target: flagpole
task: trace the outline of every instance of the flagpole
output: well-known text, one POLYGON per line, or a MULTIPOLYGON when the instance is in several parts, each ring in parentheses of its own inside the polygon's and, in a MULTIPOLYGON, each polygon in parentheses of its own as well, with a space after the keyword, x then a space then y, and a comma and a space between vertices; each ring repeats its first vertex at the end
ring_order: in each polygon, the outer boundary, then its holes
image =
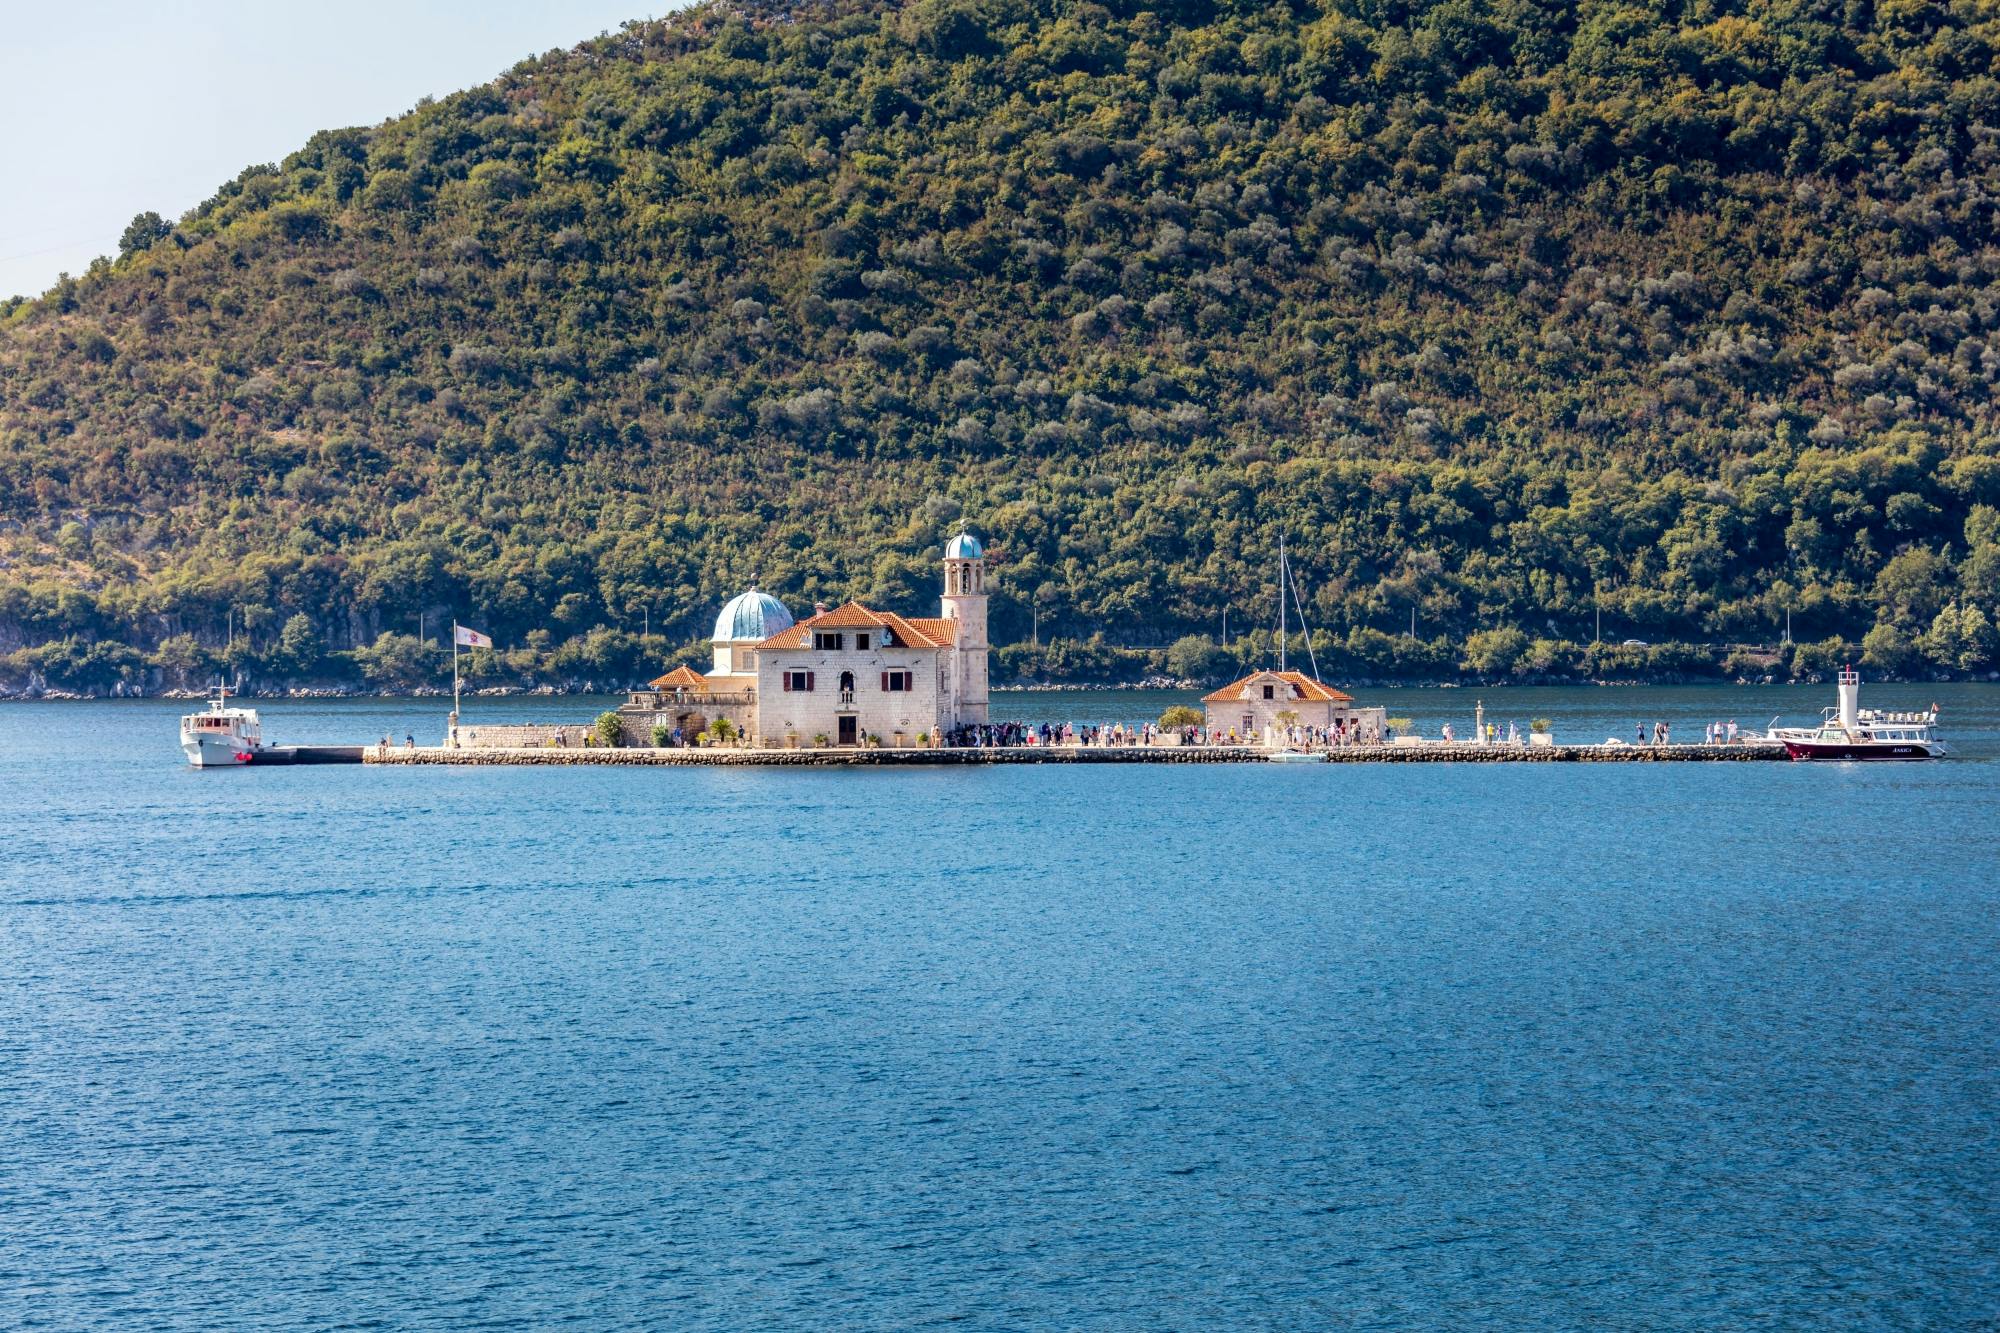
POLYGON ((454 682, 454 703, 451 720, 452 739, 455 747, 456 741, 456 731, 459 718, 460 696, 459 626, 454 618, 453 625, 453 660, 454 682))

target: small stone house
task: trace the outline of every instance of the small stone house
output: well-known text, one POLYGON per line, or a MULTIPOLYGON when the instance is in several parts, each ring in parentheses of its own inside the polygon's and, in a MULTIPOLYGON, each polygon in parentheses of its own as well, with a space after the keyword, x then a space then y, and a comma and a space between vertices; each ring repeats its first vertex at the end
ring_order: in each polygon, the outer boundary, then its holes
POLYGON ((1382 707, 1358 707, 1351 696, 1295 671, 1264 670, 1253 673, 1204 697, 1207 728, 1211 737, 1226 736, 1233 730, 1239 740, 1271 739, 1288 725, 1315 729, 1367 743, 1380 743, 1384 738, 1386 717, 1382 707), (1281 723, 1279 714, 1294 715, 1281 723))
POLYGON ((619 711, 625 745, 649 746, 655 726, 678 731, 690 742, 719 718, 728 720, 737 734, 749 734, 755 724, 754 676, 736 680, 698 673, 685 664, 648 683, 646 689, 634 691, 619 711))

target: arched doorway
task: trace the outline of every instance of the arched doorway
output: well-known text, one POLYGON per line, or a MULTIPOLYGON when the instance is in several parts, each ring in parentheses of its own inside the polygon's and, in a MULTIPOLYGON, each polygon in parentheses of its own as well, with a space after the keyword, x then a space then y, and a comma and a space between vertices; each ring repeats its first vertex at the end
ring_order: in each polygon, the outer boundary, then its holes
MULTIPOLYGON (((842 711, 836 717, 838 744, 845 746, 857 744, 859 739, 858 718, 850 711, 842 711)), ((838 680, 838 707, 843 710, 851 710, 854 706, 855 677, 853 671, 841 671, 838 680)))

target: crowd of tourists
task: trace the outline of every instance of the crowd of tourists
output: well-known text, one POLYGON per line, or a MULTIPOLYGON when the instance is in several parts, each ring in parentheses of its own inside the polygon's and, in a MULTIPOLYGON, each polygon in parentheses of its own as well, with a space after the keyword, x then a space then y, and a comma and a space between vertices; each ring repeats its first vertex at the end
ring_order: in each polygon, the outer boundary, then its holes
MULTIPOLYGON (((1503 729, 1497 722, 1479 724, 1474 727, 1470 739, 1473 744, 1501 745, 1522 745, 1526 743, 1525 737, 1515 722, 1509 721, 1503 729)), ((1441 737, 1445 742, 1452 743, 1460 740, 1453 724, 1447 723, 1442 726, 1441 737)))
MULTIPOLYGON (((1705 725, 1702 743, 1709 745, 1722 745, 1737 744, 1739 737, 1739 728, 1736 719, 1731 719, 1726 722, 1713 721, 1705 725)), ((1656 721, 1648 728, 1644 722, 1635 725, 1635 744, 1663 746, 1672 744, 1670 723, 1666 721, 1656 721)))
POLYGON ((1292 726, 1276 738, 1253 732, 1241 733, 1235 728, 1210 728, 1198 725, 1166 729, 1154 723, 1036 723, 1012 721, 961 726, 943 734, 944 745, 957 748, 1032 746, 1076 746, 1099 747, 1145 746, 1166 743, 1195 746, 1281 743, 1294 748, 1325 748, 1368 743, 1374 739, 1340 721, 1331 728, 1292 726))
MULTIPOLYGON (((1663 746, 1672 744, 1671 725, 1668 721, 1656 721, 1649 726, 1642 722, 1635 726, 1635 745, 1663 746)), ((1736 720, 1732 719, 1726 722, 1716 721, 1705 724, 1702 743, 1709 745, 1737 744, 1739 736, 1739 728, 1736 720)))
MULTIPOLYGON (((1332 727, 1292 726, 1284 729, 1278 740, 1291 748, 1328 748, 1378 742, 1372 737, 1364 735, 1359 725, 1349 729, 1344 720, 1337 720, 1332 727)), ((1214 744, 1268 743, 1270 738, 1259 736, 1239 737, 1235 729, 1218 730, 1212 738, 1205 728, 1190 729, 1202 739, 1193 743, 1214 744)))
POLYGON ((1162 736, 1162 729, 1151 723, 1133 725, 1123 724, 1034 723, 1012 721, 1008 722, 963 725, 946 733, 946 744, 956 748, 1069 745, 1098 746, 1151 745, 1162 736))

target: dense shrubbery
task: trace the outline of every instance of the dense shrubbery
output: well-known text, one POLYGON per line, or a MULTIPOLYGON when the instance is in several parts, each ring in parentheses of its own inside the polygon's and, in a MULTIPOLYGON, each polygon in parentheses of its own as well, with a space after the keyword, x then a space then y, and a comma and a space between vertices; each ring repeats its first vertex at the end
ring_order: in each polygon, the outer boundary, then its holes
POLYGON ((961 517, 991 539, 997 637, 1006 670, 1054 679, 1168 666, 1157 646, 1270 613, 1272 546, 1285 528, 1333 668, 1382 675, 1560 676, 1722 670, 1721 656, 1630 663, 1586 647, 1601 611, 1605 638, 1713 642, 1844 636, 1879 670, 1988 670, 2000 597, 2000 248, 2000 20, 1974 5, 1852 7, 1774 0, 1739 17, 1670 4, 1108 5, 1022 0, 841 1, 812 12, 713 3, 546 57, 376 128, 323 132, 282 163, 250 167, 177 224, 141 214, 112 260, 30 302, 0 304, 0 644, 13 668, 80 685, 151 669, 185 680, 238 658, 271 675, 435 680, 438 654, 402 637, 449 614, 489 628, 509 650, 482 661, 491 678, 640 675, 702 633, 720 600, 755 578, 796 605, 851 596, 911 607, 934 596, 938 540, 961 517))

